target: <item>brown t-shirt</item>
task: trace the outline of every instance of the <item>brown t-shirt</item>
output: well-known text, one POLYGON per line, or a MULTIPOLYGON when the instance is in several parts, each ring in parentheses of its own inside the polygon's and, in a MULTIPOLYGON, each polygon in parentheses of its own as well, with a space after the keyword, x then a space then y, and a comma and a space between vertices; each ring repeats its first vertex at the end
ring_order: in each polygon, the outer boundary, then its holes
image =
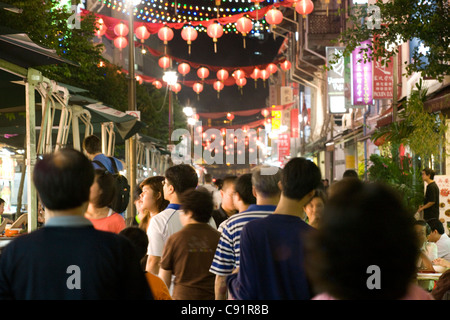
POLYGON ((216 248, 220 238, 220 233, 208 224, 201 223, 199 224, 187 224, 183 229, 169 237, 164 248, 161 260, 161 268, 165 270, 171 270, 175 277, 173 294, 172 296, 174 300, 214 300, 214 289, 215 275, 209 272, 216 248))

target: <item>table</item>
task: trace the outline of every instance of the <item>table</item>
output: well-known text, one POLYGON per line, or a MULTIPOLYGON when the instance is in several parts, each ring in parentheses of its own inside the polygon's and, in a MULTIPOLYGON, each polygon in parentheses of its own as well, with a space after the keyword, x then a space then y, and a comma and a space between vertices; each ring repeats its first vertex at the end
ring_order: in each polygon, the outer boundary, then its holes
POLYGON ((432 273, 424 273, 418 272, 417 275, 417 280, 433 280, 437 281, 440 277, 443 274, 441 273, 436 273, 438 272, 432 273))

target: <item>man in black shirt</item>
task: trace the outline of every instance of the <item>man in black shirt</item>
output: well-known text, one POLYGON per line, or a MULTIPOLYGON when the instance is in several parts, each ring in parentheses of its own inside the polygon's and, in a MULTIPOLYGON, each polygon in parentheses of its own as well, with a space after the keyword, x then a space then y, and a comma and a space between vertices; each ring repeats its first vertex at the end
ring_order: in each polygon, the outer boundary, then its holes
POLYGON ((137 300, 153 298, 147 281, 139 263, 139 259, 131 243, 123 237, 113 233, 96 230, 84 216, 89 200, 90 188, 94 181, 94 169, 88 158, 78 151, 70 149, 62 149, 58 152, 44 155, 43 159, 37 162, 33 174, 33 181, 42 203, 46 209, 46 223, 43 227, 28 234, 19 236, 9 243, 2 252, 0 263, 0 299, 37 300, 90 300, 105 299, 109 300, 128 299, 137 300))
POLYGON ((423 181, 427 183, 426 191, 425 195, 424 204, 418 208, 418 212, 424 211, 424 220, 427 221, 434 218, 439 220, 439 189, 437 185, 434 181, 434 177, 435 173, 431 168, 425 168, 422 172, 422 177, 423 181))

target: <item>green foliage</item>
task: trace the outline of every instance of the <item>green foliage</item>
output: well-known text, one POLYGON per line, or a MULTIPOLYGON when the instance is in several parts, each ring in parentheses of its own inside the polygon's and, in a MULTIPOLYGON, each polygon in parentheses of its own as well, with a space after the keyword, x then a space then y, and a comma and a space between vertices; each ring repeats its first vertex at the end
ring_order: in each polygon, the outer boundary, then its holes
MULTIPOLYGON (((449 3, 445 0, 431 0, 427 1, 407 0, 396 0, 387 2, 377 1, 376 5, 380 8, 380 28, 368 28, 369 23, 377 24, 375 13, 368 12, 368 5, 356 5, 349 9, 349 27, 341 33, 339 42, 344 44, 345 49, 342 55, 347 57, 363 41, 374 38, 376 42, 371 47, 373 59, 387 60, 398 52, 396 48, 393 52, 386 51, 386 47, 397 42, 399 38, 404 42, 416 38, 422 39, 425 47, 430 47, 426 55, 430 64, 425 68, 421 59, 425 56, 424 52, 413 51, 413 61, 406 65, 407 74, 410 75, 415 72, 423 72, 421 76, 435 78, 442 82, 444 76, 449 74, 450 51, 448 49, 450 45, 450 35, 449 3)), ((341 57, 337 55, 336 60, 341 57)))
POLYGON ((445 116, 441 114, 435 114, 427 112, 424 108, 424 102, 426 98, 427 90, 423 88, 422 81, 416 84, 416 89, 412 91, 404 106, 403 112, 399 114, 399 121, 380 129, 372 135, 372 141, 384 136, 386 140, 396 145, 403 144, 409 146, 414 155, 419 157, 425 161, 431 158, 432 155, 438 157, 444 148, 442 146, 447 128, 445 116))
POLYGON ((398 192, 408 210, 413 214, 416 212, 419 205, 423 204, 423 182, 421 179, 421 173, 420 169, 416 168, 412 165, 412 159, 407 157, 400 159, 397 152, 394 151, 399 149, 392 148, 393 154, 391 157, 387 156, 381 156, 373 153, 370 157, 371 165, 368 170, 368 180, 374 182, 381 182, 390 186, 398 192))

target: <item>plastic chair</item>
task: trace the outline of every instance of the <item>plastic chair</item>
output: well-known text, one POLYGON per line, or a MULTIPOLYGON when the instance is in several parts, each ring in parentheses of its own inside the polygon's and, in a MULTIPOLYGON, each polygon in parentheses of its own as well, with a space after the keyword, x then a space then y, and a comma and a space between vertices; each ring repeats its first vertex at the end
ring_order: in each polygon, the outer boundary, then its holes
POLYGON ((16 228, 18 228, 22 226, 22 224, 27 223, 27 213, 23 213, 19 218, 15 220, 11 226, 11 229, 16 228))
POLYGON ((2 223, 0 225, 0 234, 4 232, 7 224, 7 219, 4 219, 2 223))

